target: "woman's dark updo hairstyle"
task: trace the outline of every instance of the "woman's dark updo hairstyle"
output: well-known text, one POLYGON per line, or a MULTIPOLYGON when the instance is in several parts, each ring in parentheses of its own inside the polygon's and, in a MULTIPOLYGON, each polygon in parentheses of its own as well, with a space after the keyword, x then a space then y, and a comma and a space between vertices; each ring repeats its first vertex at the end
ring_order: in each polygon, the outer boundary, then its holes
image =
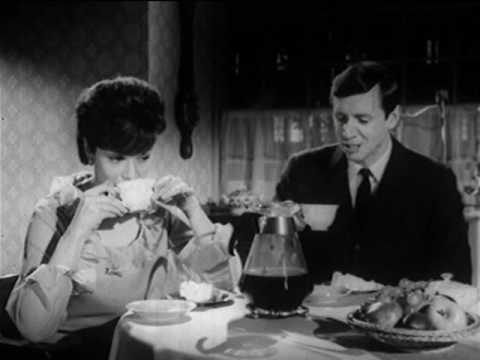
POLYGON ((164 104, 158 91, 147 82, 137 78, 124 76, 100 81, 83 91, 79 98, 75 111, 77 122, 77 144, 80 160, 84 165, 89 164, 89 158, 88 153, 94 153, 97 148, 111 151, 128 156, 141 154, 151 149, 155 142, 156 136, 164 131, 166 125, 164 117, 164 104))

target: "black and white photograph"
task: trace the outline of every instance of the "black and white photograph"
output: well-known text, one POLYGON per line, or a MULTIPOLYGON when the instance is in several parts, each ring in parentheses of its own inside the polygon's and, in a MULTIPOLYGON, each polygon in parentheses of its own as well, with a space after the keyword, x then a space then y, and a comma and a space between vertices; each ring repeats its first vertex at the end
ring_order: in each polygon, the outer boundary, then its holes
POLYGON ((3 1, 0 12, 0 358, 52 360, 417 360, 474 360, 480 352, 480 1, 290 2, 186 1, 3 1))

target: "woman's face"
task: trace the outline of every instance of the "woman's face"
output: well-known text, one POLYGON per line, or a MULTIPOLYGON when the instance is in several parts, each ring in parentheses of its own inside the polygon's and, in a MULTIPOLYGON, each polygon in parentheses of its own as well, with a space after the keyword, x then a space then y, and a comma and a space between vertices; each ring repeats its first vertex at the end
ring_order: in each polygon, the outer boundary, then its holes
POLYGON ((109 181, 115 184, 123 181, 149 177, 151 174, 152 163, 151 158, 153 148, 147 151, 147 152, 136 155, 124 155, 113 151, 97 148, 94 157, 95 182, 97 185, 109 181))

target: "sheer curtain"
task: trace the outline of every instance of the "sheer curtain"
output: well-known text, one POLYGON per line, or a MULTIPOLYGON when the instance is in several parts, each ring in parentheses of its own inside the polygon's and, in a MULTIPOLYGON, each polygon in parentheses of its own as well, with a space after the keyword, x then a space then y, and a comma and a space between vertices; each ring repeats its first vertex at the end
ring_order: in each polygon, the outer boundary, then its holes
MULTIPOLYGON (((298 110, 238 110, 226 112, 222 118, 220 133, 220 193, 225 194, 241 188, 246 188, 268 199, 274 195, 275 185, 289 156, 297 151, 336 142, 330 109, 300 109, 298 110)), ((437 106, 407 106, 402 108, 402 117, 399 125, 393 133, 404 145, 431 158, 448 163, 456 173, 461 190, 476 169, 476 163, 479 158, 478 149, 480 134, 479 118, 477 105, 465 104, 446 107, 445 125, 437 106), (442 136, 442 126, 445 127, 446 142, 442 136)), ((465 202, 476 202, 475 197, 465 195, 465 202)))
POLYGON ((221 193, 228 193, 237 189, 245 188, 262 195, 267 199, 273 197, 275 187, 286 161, 291 154, 309 148, 333 142, 334 140, 333 126, 329 110, 293 110, 235 111, 227 112, 222 121, 221 154, 220 172, 221 176, 221 193))

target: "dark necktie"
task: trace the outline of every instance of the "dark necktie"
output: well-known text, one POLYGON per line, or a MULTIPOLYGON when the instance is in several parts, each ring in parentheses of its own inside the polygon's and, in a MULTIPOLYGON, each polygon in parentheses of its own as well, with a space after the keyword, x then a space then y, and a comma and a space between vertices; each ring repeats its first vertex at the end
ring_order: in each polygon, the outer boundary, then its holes
POLYGON ((362 179, 356 193, 354 213, 354 230, 355 234, 359 237, 359 242, 362 235, 368 220, 368 209, 370 201, 371 195, 371 187, 369 178, 372 174, 368 168, 363 168, 358 171, 362 179))
POLYGON ((371 174, 370 170, 367 168, 363 168, 359 170, 359 173, 362 178, 359 187, 358 186, 355 202, 355 211, 357 214, 364 211, 369 202, 371 195, 371 187, 369 178, 371 174))
POLYGON ((363 168, 359 170, 359 174, 362 178, 355 197, 355 205, 353 213, 352 231, 353 241, 352 271, 356 272, 361 270, 360 259, 360 252, 363 244, 368 241, 367 226, 369 205, 371 198, 371 187, 369 178, 372 174, 368 168, 363 168))

